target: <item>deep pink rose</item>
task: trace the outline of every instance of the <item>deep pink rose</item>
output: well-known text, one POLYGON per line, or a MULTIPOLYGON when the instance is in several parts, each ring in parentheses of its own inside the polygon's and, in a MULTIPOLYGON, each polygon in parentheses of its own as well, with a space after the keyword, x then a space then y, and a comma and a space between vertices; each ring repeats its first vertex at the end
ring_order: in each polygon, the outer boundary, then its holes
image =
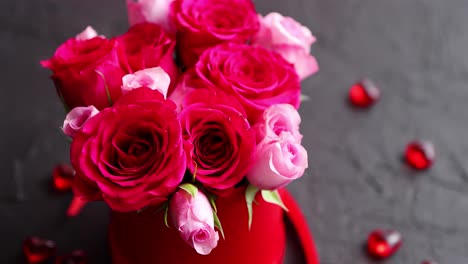
POLYGON ((170 76, 160 67, 155 67, 153 68, 149 68, 135 72, 134 74, 129 74, 125 75, 122 79, 122 93, 125 94, 134 89, 142 87, 147 87, 153 90, 157 90, 166 98, 168 90, 170 83, 170 76))
POLYGON ((310 55, 311 46, 316 40, 309 29, 296 21, 292 17, 287 17, 273 11, 264 17, 260 17, 261 25, 260 29, 251 42, 280 53, 286 60, 295 65, 296 70, 301 79, 303 79, 318 71, 318 65, 316 59, 310 55))
POLYGON ((160 66, 171 77, 171 87, 175 87, 176 81, 178 77, 179 73, 178 69, 173 59, 175 43, 173 36, 165 32, 161 26, 150 23, 141 23, 133 26, 127 32, 118 38, 120 50, 119 54, 122 67, 127 73, 131 73, 148 68, 160 66))
POLYGON ((174 225, 179 232, 183 240, 197 251, 197 253, 204 255, 208 255, 217 245, 219 238, 218 232, 214 230, 214 221, 213 212, 210 203, 205 195, 199 190, 193 198, 187 191, 181 189, 172 196, 169 206, 169 211, 174 225))
POLYGON ((99 110, 93 106, 89 106, 87 107, 75 107, 67 114, 63 124, 62 131, 67 135, 73 138, 89 119, 99 113, 99 110))
POLYGON ((285 133, 278 141, 272 141, 264 140, 258 144, 253 165, 247 175, 249 182, 253 185, 261 189, 267 189, 272 190, 284 187, 292 181, 302 176, 305 170, 308 166, 308 161, 307 152, 289 133, 285 133))
POLYGON ((252 37, 259 29, 259 23, 255 8, 251 0, 175 0, 171 7, 171 15, 176 25, 177 30, 178 52, 184 65, 188 67, 193 65, 204 50, 219 43, 230 42, 244 43, 252 37))
POLYGON ((242 180, 250 167, 255 148, 255 134, 247 120, 243 109, 236 99, 220 91, 211 91, 199 89, 190 93, 186 96, 183 109, 180 115, 186 152, 188 157, 187 166, 190 172, 194 173, 196 168, 196 179, 205 186, 213 189, 222 190, 231 188, 242 180))
POLYGON ((256 134, 256 138, 257 142, 264 141, 279 141, 282 136, 286 133, 290 134, 296 143, 301 143, 302 137, 299 131, 299 126, 301 122, 300 116, 296 109, 292 106, 288 104, 275 104, 266 109, 258 123, 254 127, 256 134))
POLYGON ((169 14, 170 4, 175 0, 127 0, 127 4, 128 16, 130 25, 133 25, 144 22, 149 22, 157 24, 161 26, 168 32, 174 33, 175 29, 175 26, 169 18, 169 14))
POLYGON ((110 40, 100 36, 89 39, 84 35, 79 37, 69 39, 56 50, 54 56, 48 60, 40 62, 43 66, 52 70, 53 74, 51 77, 56 87, 58 95, 69 109, 79 106, 85 106, 94 105, 97 109, 102 109, 111 105, 121 96, 121 80, 124 73, 120 66, 117 54, 116 43, 114 39, 110 40))
MULTIPOLYGON (((212 89, 220 89, 227 93, 236 97, 246 111, 249 121, 253 124, 260 118, 264 110, 273 104, 286 103, 298 108, 300 103, 300 83, 299 78, 294 69, 293 65, 289 63, 278 54, 258 46, 250 46, 242 44, 227 43, 209 49, 205 51, 196 65, 195 69, 186 73, 193 76, 183 80, 190 80, 197 85, 200 81, 204 82, 206 86, 212 89), (199 78, 198 83, 192 80, 199 78)), ((190 83, 184 85, 189 86, 190 83)))
POLYGON ((140 88, 131 91, 122 97, 114 106, 105 109, 87 121, 83 128, 76 135, 71 146, 71 161, 76 171, 77 183, 74 187, 75 194, 87 200, 104 199, 113 210, 126 212, 141 209, 147 206, 160 205, 175 190, 182 180, 186 167, 186 161, 181 134, 181 127, 175 111, 175 103, 164 99, 162 94, 148 88, 140 88))

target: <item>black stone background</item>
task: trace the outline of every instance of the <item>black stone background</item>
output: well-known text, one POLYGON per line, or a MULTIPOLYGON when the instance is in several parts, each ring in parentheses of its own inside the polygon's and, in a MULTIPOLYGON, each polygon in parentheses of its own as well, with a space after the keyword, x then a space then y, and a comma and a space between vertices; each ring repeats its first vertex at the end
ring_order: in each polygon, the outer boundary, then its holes
MULTIPOLYGON (((311 99, 301 106, 303 142, 309 153, 310 168, 304 177, 290 185, 290 189, 301 204, 315 237, 322 264, 359 264, 376 263, 365 256, 361 246, 369 231, 375 228, 396 228, 404 234, 404 245, 394 258, 384 262, 391 264, 418 264, 425 258, 432 258, 444 264, 468 264, 468 149, 467 134, 468 106, 468 0, 256 0, 257 8, 262 14, 274 10, 297 19, 312 29, 318 40, 312 49, 322 67, 318 75, 303 81, 303 90, 311 99), (434 141, 438 155, 436 165, 429 172, 415 173, 402 164, 400 155, 406 143, 413 138, 426 138, 434 141), (383 98, 374 108, 366 112, 351 110, 345 101, 348 87, 360 77, 370 77, 381 87, 383 98)), ((39 60, 48 58, 58 45, 90 24, 103 34, 111 36, 123 33, 127 27, 124 0, 24 0, 4 1, 0 3, 0 106, 1 120, 0 141, 0 244, 0 263, 22 263, 21 242, 28 235, 38 235, 56 240, 61 254, 76 248, 84 248, 91 257, 91 263, 109 263, 106 240, 108 210, 103 203, 90 204, 76 219, 67 220, 63 216, 72 194, 54 195, 48 189, 52 167, 57 163, 68 160, 68 145, 59 130, 64 114, 47 71, 39 66, 39 60)), ((291 243, 288 263, 301 263, 296 246, 291 243)))

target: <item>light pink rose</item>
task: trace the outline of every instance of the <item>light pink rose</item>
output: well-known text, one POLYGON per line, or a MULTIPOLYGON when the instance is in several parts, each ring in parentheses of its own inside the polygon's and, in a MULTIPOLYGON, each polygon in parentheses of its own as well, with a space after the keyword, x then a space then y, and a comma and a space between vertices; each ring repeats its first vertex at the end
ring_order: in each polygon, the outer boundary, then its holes
POLYGON ((62 131, 67 135, 73 138, 89 119, 99 113, 99 110, 95 107, 91 105, 87 107, 76 107, 71 110, 67 115, 65 119, 63 124, 62 131))
POLYGON ((122 94, 125 94, 130 91, 137 88, 143 87, 147 87, 153 90, 157 90, 163 94, 165 99, 166 98, 168 90, 171 80, 169 75, 160 67, 156 67, 152 68, 149 68, 135 72, 134 74, 128 74, 122 77, 122 94))
POLYGON ((214 229, 214 220, 212 208, 206 196, 199 190, 194 197, 193 197, 184 190, 181 189, 172 196, 169 206, 169 211, 174 224, 178 230, 183 240, 197 251, 200 255, 208 255, 217 245, 219 238, 219 234, 214 229))
POLYGON ((275 12, 273 12, 263 17, 260 16, 261 25, 260 29, 253 39, 252 43, 256 44, 275 51, 281 54, 286 60, 295 65, 295 68, 301 80, 318 71, 318 65, 314 57, 310 55, 311 46, 316 40, 309 29, 296 21, 292 17, 287 17, 275 12))
POLYGON ((175 26, 169 18, 169 13, 170 5, 175 0, 136 0, 138 1, 131 0, 127 0, 127 4, 128 16, 130 25, 133 25, 144 22, 149 22, 153 23, 158 24, 164 28, 167 32, 174 33, 175 31, 175 26))
POLYGON ((76 35, 76 40, 82 41, 91 39, 95 37, 98 37, 98 33, 95 30, 95 29, 90 26, 87 26, 82 32, 76 35))
POLYGON ((249 182, 253 185, 261 189, 265 189, 272 190, 284 187, 292 181, 301 177, 308 166, 308 162, 307 151, 299 144, 295 140, 290 134, 285 134, 279 141, 263 141, 258 144, 253 165, 247 175, 249 182))
POLYGON ((300 144, 302 137, 299 131, 299 126, 301 122, 300 116, 296 109, 290 104, 276 104, 271 106, 265 110, 261 119, 254 127, 256 132, 256 138, 257 142, 264 141, 279 141, 282 136, 284 136, 284 133, 289 133, 293 138, 295 142, 300 144))

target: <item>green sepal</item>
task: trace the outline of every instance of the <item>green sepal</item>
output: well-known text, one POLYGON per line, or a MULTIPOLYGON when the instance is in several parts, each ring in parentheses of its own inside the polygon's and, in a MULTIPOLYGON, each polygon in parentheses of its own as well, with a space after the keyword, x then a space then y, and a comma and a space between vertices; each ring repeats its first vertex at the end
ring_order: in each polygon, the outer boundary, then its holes
POLYGON ((195 162, 194 161, 195 165, 193 176, 192 181, 193 182, 197 181, 196 180, 196 176, 198 169, 198 164, 195 162))
POLYGON ((190 194, 194 199, 198 191, 198 188, 194 185, 190 183, 185 183, 180 185, 179 184, 179 188, 183 189, 185 191, 190 194))
POLYGON ((220 221, 218 217, 216 212, 214 211, 213 210, 214 223, 215 227, 219 230, 224 240, 225 240, 225 237, 223 229, 220 221))
POLYGON ((211 205, 211 206, 215 213, 217 213, 217 208, 215 203, 216 197, 215 195, 210 194, 206 195, 208 196, 208 199, 211 205))
POLYGON ((259 190, 258 188, 254 186, 249 184, 246 189, 245 196, 248 213, 248 224, 249 230, 251 229, 253 213, 252 204, 255 198, 255 197, 259 190))
POLYGON ((288 210, 286 206, 284 204, 278 191, 279 190, 272 190, 274 191, 268 190, 262 190, 261 193, 262 197, 265 201, 266 202, 277 205, 284 209, 287 213, 288 211, 288 210))
POLYGON ((303 102, 311 100, 310 99, 310 97, 308 95, 302 94, 300 96, 300 102, 303 102))
POLYGON ((108 102, 111 107, 113 104, 111 96, 108 85, 107 84, 105 76, 103 73, 97 70, 95 70, 96 73, 101 76, 102 79, 104 83, 108 102))
POLYGON ((167 228, 171 228, 170 227, 168 223, 168 215, 169 207, 168 203, 165 207, 164 218, 164 222, 167 228))

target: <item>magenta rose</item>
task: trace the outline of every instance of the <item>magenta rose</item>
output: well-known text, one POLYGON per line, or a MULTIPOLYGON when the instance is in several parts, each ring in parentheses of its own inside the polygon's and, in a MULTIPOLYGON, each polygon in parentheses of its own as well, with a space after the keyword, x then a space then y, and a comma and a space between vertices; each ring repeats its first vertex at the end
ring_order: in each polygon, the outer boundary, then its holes
POLYGON ((178 69, 173 59, 175 43, 173 36, 165 32, 161 26, 150 23, 141 23, 133 26, 128 30, 128 32, 118 37, 118 42, 120 49, 120 53, 119 54, 122 67, 128 73, 133 73, 147 68, 151 68, 159 66, 171 77, 171 87, 175 86, 179 73, 178 69))
POLYGON ((208 199, 200 190, 193 196, 181 188, 172 197, 170 201, 169 210, 174 225, 185 242, 196 250, 200 255, 208 255, 217 245, 219 238, 219 234, 214 228, 214 219, 212 207, 208 199))
POLYGON ((175 111, 175 104, 165 99, 162 94, 149 88, 140 88, 131 91, 124 95, 114 106, 107 108, 88 120, 84 126, 75 136, 71 148, 71 160, 76 172, 77 179, 74 189, 76 195, 86 200, 104 199, 113 210, 124 212, 138 210, 148 206, 156 206, 167 200, 168 196, 175 191, 182 180, 186 167, 186 159, 181 136, 181 127, 175 111))
POLYGON ((51 77, 56 87, 58 94, 68 109, 80 106, 86 106, 93 105, 100 110, 113 104, 121 95, 121 80, 124 73, 120 66, 117 54, 116 43, 114 39, 109 40, 101 36, 94 36, 94 32, 90 32, 85 30, 76 37, 68 40, 57 49, 53 57, 48 60, 40 62, 43 66, 52 70, 53 74, 51 77))
POLYGON ((286 103, 298 108, 300 103, 300 82, 293 65, 289 63, 278 54, 258 46, 250 46, 243 44, 226 43, 209 49, 204 52, 195 66, 195 69, 186 73, 192 77, 183 79, 192 81, 181 85, 190 86, 190 82, 199 85, 200 81, 204 82, 206 86, 212 89, 219 89, 234 96, 241 103, 247 114, 249 121, 253 124, 260 118, 264 110, 272 105, 282 103, 286 103), (197 79, 201 80, 197 82, 192 80, 197 79))
POLYGON ((291 134, 286 133, 276 141, 263 140, 258 144, 253 165, 247 175, 247 178, 251 184, 261 189, 265 189, 272 190, 284 187, 292 181, 301 177, 308 166, 308 161, 307 152, 296 140, 291 134))
POLYGON ((230 42, 244 43, 252 37, 259 29, 259 23, 255 8, 251 0, 175 0, 172 4, 170 14, 176 25, 177 31, 178 53, 184 65, 188 67, 193 65, 204 50, 219 43, 230 42))
POLYGON ((196 172, 196 179, 206 187, 217 190, 223 190, 233 187, 242 180, 252 164, 252 158, 255 151, 255 135, 246 118, 244 111, 236 99, 220 91, 211 91, 203 89, 192 91, 186 96, 183 109, 180 115, 186 152, 188 157, 187 166, 191 173, 196 172))

